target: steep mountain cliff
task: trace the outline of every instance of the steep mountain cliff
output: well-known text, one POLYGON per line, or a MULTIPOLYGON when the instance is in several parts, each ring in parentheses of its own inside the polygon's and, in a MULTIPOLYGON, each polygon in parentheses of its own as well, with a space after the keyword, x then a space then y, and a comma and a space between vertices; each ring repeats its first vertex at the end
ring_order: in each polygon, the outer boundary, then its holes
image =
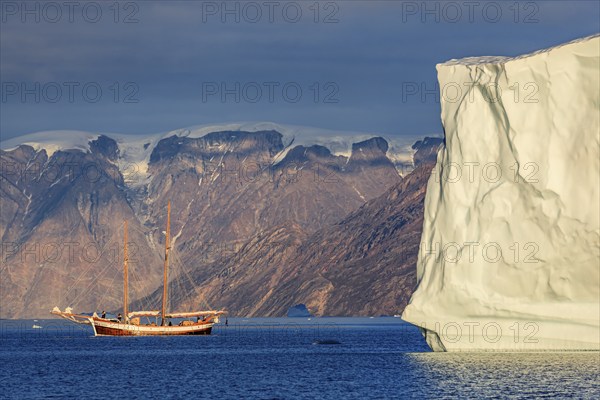
MULTIPOLYGON (((224 262, 253 248, 250 244, 272 236, 288 238, 290 248, 281 253, 270 243, 269 248, 280 263, 306 237, 335 223, 357 208, 402 181, 395 162, 388 157, 389 143, 381 138, 367 138, 352 145, 349 154, 335 154, 325 145, 293 145, 295 141, 274 130, 231 131, 178 131, 171 134, 144 138, 71 132, 64 134, 37 134, 24 138, 23 144, 2 149, 0 231, 2 235, 1 303, 0 317, 35 317, 45 315, 54 305, 75 307, 80 310, 117 309, 122 295, 121 273, 124 219, 128 221, 130 249, 138 257, 131 260, 133 298, 143 297, 159 286, 167 201, 171 200, 173 245, 179 261, 194 275, 211 277, 202 266, 224 262)), ((248 300, 232 293, 230 304, 252 304, 255 310, 264 311, 252 296, 262 278, 249 276, 231 287, 248 287, 248 300)), ((285 265, 279 273, 287 276, 291 267, 285 265)), ((171 277, 184 272, 174 270, 171 277)))
POLYGON ((54 151, 49 158, 45 149, 37 152, 30 146, 22 146, 12 151, 0 151, 2 167, 0 197, 0 231, 2 235, 2 255, 0 316, 8 317, 44 316, 51 304, 77 304, 84 309, 94 309, 101 304, 117 305, 123 291, 115 290, 120 283, 123 235, 123 221, 128 219, 130 227, 132 278, 141 281, 132 295, 142 296, 160 282, 160 270, 151 267, 161 260, 159 255, 152 251, 153 242, 147 239, 125 196, 122 176, 114 163, 118 151, 114 140, 102 136, 90 142, 90 152, 76 150, 54 151))
MULTIPOLYGON (((423 204, 426 184, 435 160, 430 154, 434 154, 442 141, 437 138, 427 138, 415 144, 416 169, 379 197, 368 202, 339 221, 309 235, 298 223, 289 222, 256 236, 236 253, 216 262, 199 267, 190 275, 181 275, 171 283, 171 291, 179 290, 184 295, 171 297, 172 307, 179 309, 193 308, 194 304, 208 303, 215 306, 227 308, 233 315, 248 316, 284 316, 289 307, 304 302, 311 312, 321 315, 365 315, 396 314, 403 310, 416 283, 416 263, 423 218, 423 204)), ((139 302, 139 306, 159 303, 161 292, 157 290, 153 295, 139 302)))
POLYGON ((175 219, 172 228, 175 233, 177 250, 184 254, 183 261, 203 258, 211 260, 221 255, 208 250, 217 248, 235 251, 258 233, 289 221, 297 222, 306 232, 311 232, 336 221, 368 200, 377 196, 401 179, 394 166, 386 156, 387 145, 376 146, 371 144, 375 139, 356 144, 360 150, 353 151, 349 158, 333 155, 328 148, 318 145, 292 147, 278 162, 273 161, 284 149, 281 134, 275 131, 241 132, 214 132, 200 138, 182 138, 174 136, 160 141, 151 155, 148 170, 150 177, 146 195, 136 197, 143 199, 134 205, 149 226, 164 226, 164 210, 168 200, 172 199, 175 219))

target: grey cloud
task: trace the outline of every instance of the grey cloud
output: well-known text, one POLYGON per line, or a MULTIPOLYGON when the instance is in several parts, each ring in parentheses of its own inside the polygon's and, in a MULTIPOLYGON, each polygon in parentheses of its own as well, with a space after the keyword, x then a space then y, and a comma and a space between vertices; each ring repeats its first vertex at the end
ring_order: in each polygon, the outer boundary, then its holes
POLYGON ((418 17, 404 22, 400 2, 337 2, 339 24, 313 23, 311 14, 294 25, 278 19, 275 23, 221 23, 217 17, 203 23, 201 2, 136 2, 140 7, 137 24, 115 24, 109 19, 96 23, 21 24, 13 20, 0 24, 0 69, 2 82, 95 81, 106 87, 112 82, 135 82, 139 87, 139 104, 114 103, 105 99, 97 104, 30 102, 22 103, 14 97, 1 104, 0 133, 4 138, 37 130, 67 128, 96 131, 157 132, 196 124, 235 120, 264 120, 345 130, 364 130, 392 134, 411 134, 440 132, 439 105, 430 97, 425 101, 402 102, 400 91, 404 82, 422 82, 431 87, 436 81, 435 64, 449 59, 475 55, 515 55, 550 46, 600 31, 598 2, 539 2, 539 24, 514 23, 508 16, 495 25, 479 19, 472 23, 421 23, 418 17), (214 101, 202 102, 202 83, 211 81, 233 85, 237 82, 295 81, 302 85, 306 94, 300 103, 260 101, 256 104, 214 101), (310 85, 315 82, 323 84, 331 80, 339 86, 339 102, 332 104, 310 101, 310 85))

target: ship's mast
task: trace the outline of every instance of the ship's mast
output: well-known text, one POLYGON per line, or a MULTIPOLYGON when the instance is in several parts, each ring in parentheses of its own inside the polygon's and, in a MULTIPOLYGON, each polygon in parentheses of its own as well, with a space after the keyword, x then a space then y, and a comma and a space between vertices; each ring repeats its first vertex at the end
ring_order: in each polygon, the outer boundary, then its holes
POLYGON ((124 221, 124 293, 123 300, 124 298, 123 311, 123 315, 124 321, 128 321, 128 252, 127 248, 128 236, 128 226, 127 221, 124 221))
POLYGON ((163 288, 162 309, 161 313, 162 319, 161 325, 164 326, 166 320, 165 315, 166 317, 167 288, 168 259, 170 247, 170 215, 171 205, 169 200, 168 204, 167 215, 167 224, 166 233, 165 250, 164 269, 163 284, 163 288))

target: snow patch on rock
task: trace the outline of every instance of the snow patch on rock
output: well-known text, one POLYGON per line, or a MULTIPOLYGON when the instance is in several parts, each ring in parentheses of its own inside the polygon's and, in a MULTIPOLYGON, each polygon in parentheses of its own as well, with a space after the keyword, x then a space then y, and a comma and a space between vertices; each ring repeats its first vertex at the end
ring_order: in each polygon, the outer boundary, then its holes
POLYGON ((1 146, 2 150, 11 150, 16 148, 21 145, 26 145, 30 146, 37 152, 45 149, 49 159, 56 151, 63 150, 70 150, 74 149, 86 152, 90 150, 89 142, 97 139, 100 134, 82 131, 68 130, 56 130, 54 131, 45 131, 28 134, 2 141, 1 146))

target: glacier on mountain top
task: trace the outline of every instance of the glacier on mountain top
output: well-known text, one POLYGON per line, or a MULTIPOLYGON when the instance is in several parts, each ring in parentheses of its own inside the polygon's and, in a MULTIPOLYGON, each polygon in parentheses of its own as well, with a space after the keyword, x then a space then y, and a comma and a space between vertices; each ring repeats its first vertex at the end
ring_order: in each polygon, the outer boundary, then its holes
POLYGON ((147 134, 99 133, 80 131, 47 131, 28 134, 4 140, 0 144, 2 150, 10 150, 22 145, 29 145, 36 151, 46 150, 48 157, 58 150, 76 149, 84 152, 90 150, 90 142, 98 138, 101 134, 113 139, 118 143, 119 151, 118 165, 122 171, 135 166, 138 178, 137 184, 144 183, 150 156, 156 145, 163 139, 173 136, 193 138, 199 138, 213 132, 234 131, 254 132, 274 130, 282 134, 282 139, 285 149, 275 157, 275 162, 282 160, 290 149, 300 145, 304 146, 319 145, 326 147, 335 155, 349 157, 352 151, 352 145, 376 136, 384 136, 389 145, 387 156, 396 166, 401 176, 412 171, 414 150, 411 145, 424 137, 417 135, 405 135, 389 137, 375 133, 338 131, 313 127, 265 122, 232 122, 217 124, 208 124, 179 129, 163 133, 147 134))
POLYGON ((439 151, 436 166, 428 182, 424 215, 424 225, 417 267, 418 285, 401 318, 420 327, 430 347, 437 351, 497 350, 501 351, 580 350, 600 350, 600 53, 600 35, 595 35, 517 58, 497 57, 468 58, 437 65, 441 94, 441 116, 445 132, 445 144, 439 151))

